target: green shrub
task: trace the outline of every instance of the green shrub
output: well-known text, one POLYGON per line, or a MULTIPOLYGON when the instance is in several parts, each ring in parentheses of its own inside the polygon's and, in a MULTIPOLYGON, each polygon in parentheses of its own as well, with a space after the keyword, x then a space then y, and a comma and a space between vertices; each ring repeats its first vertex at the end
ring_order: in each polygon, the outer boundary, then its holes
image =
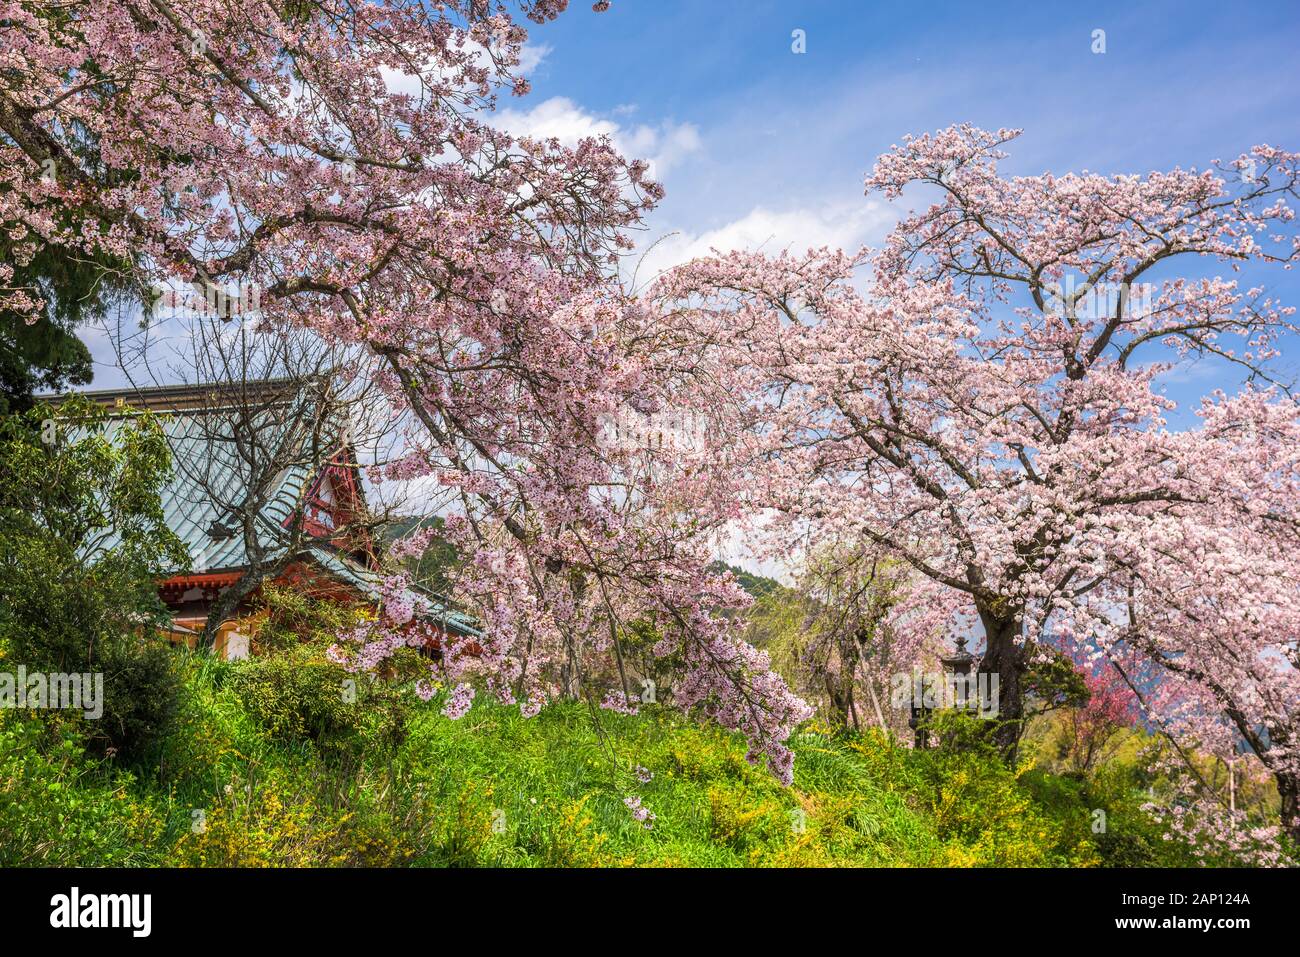
POLYGON ((99 653, 97 664, 104 676, 102 716, 97 720, 88 722, 90 746, 97 754, 116 757, 122 763, 139 764, 156 757, 164 742, 175 730, 183 694, 183 689, 175 652, 163 642, 148 640, 125 640, 108 646, 99 653))
POLYGON ((1107 866, 1132 868, 1141 867, 1190 867, 1199 864, 1191 849, 1180 839, 1166 840, 1164 828, 1140 807, 1150 799, 1143 785, 1146 774, 1137 766, 1120 762, 1113 762, 1095 769, 1082 786, 1081 797, 1090 821, 1093 841, 1107 866), (1097 810, 1104 812, 1104 817, 1095 814, 1097 810))
POLYGON ((82 750, 86 722, 77 714, 47 713, 20 721, 10 712, 0 750, 0 846, 5 864, 161 863, 191 866, 964 866, 1139 866, 1193 863, 1142 810, 1146 783, 1138 771, 1115 764, 1084 780, 1029 767, 1009 768, 988 748, 962 744, 962 728, 945 728, 945 747, 915 752, 876 735, 808 728, 794 736, 795 784, 790 789, 746 762, 740 738, 667 709, 649 708, 637 717, 593 712, 581 701, 552 702, 533 720, 482 695, 468 715, 454 722, 401 686, 358 682, 357 703, 345 711, 337 682, 343 674, 310 639, 261 659, 230 663, 180 652, 175 656, 187 688, 177 722, 150 769, 127 775, 116 762, 91 760, 82 750), (379 747, 388 694, 403 701, 403 734, 379 747), (651 829, 643 827, 623 801, 634 794, 656 815, 651 829), (1097 808, 1106 811, 1106 829, 1091 828, 1097 808))
POLYGON ((189 563, 185 547, 165 523, 160 493, 171 473, 170 447, 158 419, 149 413, 114 416, 88 399, 75 398, 55 409, 40 405, 21 415, 0 417, 0 640, 15 661, 42 672, 98 671, 98 653, 124 636, 163 620, 166 610, 158 596, 156 580, 189 563), (55 442, 42 441, 46 420, 56 423, 55 442))
POLYGON ((1012 769, 1005 764, 986 733, 988 724, 975 717, 957 712, 937 712, 931 720, 932 732, 941 744, 936 748, 914 754, 930 784, 929 805, 939 838, 954 848, 955 862, 968 866, 1024 867, 1029 866, 1094 866, 1102 862, 1089 839, 1080 829, 1081 822, 1054 815, 1034 800, 1033 792, 1022 780, 1033 767, 1028 761, 1012 769))
POLYGON ((287 743, 309 741, 328 752, 389 753, 405 738, 409 716, 416 702, 412 689, 370 675, 353 673, 328 658, 322 645, 315 643, 301 643, 264 657, 248 658, 230 667, 230 685, 251 717, 275 740, 287 743))
POLYGON ((327 646, 340 634, 353 628, 368 615, 364 608, 320 598, 289 588, 272 585, 267 587, 261 598, 260 619, 253 630, 252 645, 256 657, 276 654, 291 650, 305 643, 312 643, 327 646))
POLYGON ((249 658, 237 663, 231 670, 231 686, 251 716, 275 739, 287 742, 310 740, 324 746, 339 746, 359 734, 366 713, 357 705, 358 687, 365 680, 326 658, 320 649, 312 645, 300 645, 267 657, 249 658))

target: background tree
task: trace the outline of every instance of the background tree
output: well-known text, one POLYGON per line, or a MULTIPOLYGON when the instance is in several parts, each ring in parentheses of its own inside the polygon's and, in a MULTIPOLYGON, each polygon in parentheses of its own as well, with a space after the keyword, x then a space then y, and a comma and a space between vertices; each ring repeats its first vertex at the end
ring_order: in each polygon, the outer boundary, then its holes
POLYGON ((34 310, 0 308, 0 413, 30 409, 36 392, 59 390, 69 385, 86 385, 94 378, 91 352, 75 333, 82 324, 106 317, 109 308, 128 297, 121 275, 108 264, 83 259, 55 247, 44 247, 22 262, 14 250, 19 244, 0 237, 0 260, 5 261, 10 289, 25 294, 41 304, 34 310))
MULTIPOLYGON (((88 384, 93 377, 92 354, 76 334, 82 324, 105 319, 110 308, 144 298, 130 254, 102 246, 33 241, 33 228, 75 231, 84 220, 76 208, 51 202, 42 208, 43 226, 35 228, 30 221, 11 221, 0 235, 0 412, 29 409, 35 392, 88 384)), ((64 132, 66 148, 84 168, 94 169, 106 184, 132 175, 127 170, 112 175, 97 161, 98 145, 90 128, 76 123, 64 132)), ((47 179, 53 175, 53 166, 48 164, 39 169, 13 170, 9 175, 47 179)), ((12 71, 5 71, 6 80, 13 77, 12 71)), ((0 182, 0 193, 8 187, 0 182)))
POLYGON ((749 637, 756 646, 768 651, 779 669, 799 691, 820 704, 829 720, 857 731, 873 725, 886 733, 906 734, 908 713, 895 708, 890 698, 894 675, 918 669, 934 671, 939 648, 936 636, 918 646, 911 643, 915 632, 896 632, 892 621, 906 603, 910 574, 895 562, 856 555, 847 548, 825 548, 806 560, 794 587, 767 592, 750 613, 749 637))
POLYGON ((167 646, 156 635, 170 620, 157 592, 156 581, 168 568, 183 567, 189 561, 183 547, 164 522, 159 493, 169 476, 170 456, 166 437, 151 415, 122 412, 114 415, 88 401, 74 398, 54 409, 40 404, 23 413, 0 416, 0 645, 9 661, 39 672, 103 673, 104 713, 89 731, 94 743, 124 759, 135 759, 163 735, 178 706, 179 684, 167 646))
POLYGON ((1086 698, 1061 712, 1054 739, 1059 758, 1063 759, 1069 771, 1078 776, 1085 776, 1112 757, 1124 731, 1132 727, 1139 717, 1133 693, 1114 670, 1104 666, 1082 673, 1086 698))

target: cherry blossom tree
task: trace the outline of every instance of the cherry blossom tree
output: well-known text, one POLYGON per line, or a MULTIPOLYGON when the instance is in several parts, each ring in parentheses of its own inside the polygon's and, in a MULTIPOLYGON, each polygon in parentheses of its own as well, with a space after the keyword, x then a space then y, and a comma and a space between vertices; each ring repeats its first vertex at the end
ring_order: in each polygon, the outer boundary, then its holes
POLYGON ((1235 397, 1216 396, 1203 404, 1201 428, 1170 441, 1168 468, 1176 478, 1177 495, 1147 516, 1140 529, 1112 543, 1108 560, 1115 572, 1104 585, 1073 609, 1067 630, 1079 635, 1087 627, 1095 645, 1136 679, 1131 684, 1154 721, 1174 739, 1230 762, 1244 750, 1273 775, 1280 797, 1282 821, 1293 837, 1300 837, 1300 615, 1295 558, 1300 552, 1300 411, 1292 400, 1272 401, 1269 394, 1248 390, 1235 397))
POLYGON ((1176 685, 1200 695, 1192 728, 1203 737, 1230 726, 1276 774, 1287 828, 1300 835, 1296 788, 1300 603, 1297 599, 1297 404, 1272 372, 1278 338, 1293 331, 1290 308, 1229 278, 1199 274, 1209 264, 1285 269, 1300 256, 1292 209, 1300 156, 1263 145, 1209 169, 1108 177, 1092 173, 1006 177, 998 172, 1002 146, 1019 134, 960 126, 905 141, 880 158, 866 186, 893 199, 912 187, 929 193, 931 205, 900 220, 880 253, 727 254, 690 263, 665 276, 649 294, 668 323, 705 329, 698 347, 748 385, 753 420, 734 457, 750 472, 744 510, 771 514, 767 538, 786 550, 847 542, 905 562, 951 596, 894 626, 949 633, 976 619, 984 634, 980 671, 1000 676, 998 740, 1011 753, 1022 721, 1026 672, 1045 635, 1104 656, 1138 655, 1176 685), (1211 396, 1196 430, 1176 432, 1166 421, 1174 405, 1158 388, 1159 374, 1207 356, 1238 369, 1252 383, 1239 397, 1211 396))
MULTIPOLYGON (((467 559, 460 586, 482 615, 484 631, 470 647, 444 642, 424 690, 447 687, 449 713, 463 713, 477 680, 531 710, 558 689, 555 672, 565 664, 588 676, 596 659, 614 659, 623 678, 610 701, 627 709, 637 692, 619 654, 624 622, 646 620, 658 631, 657 653, 680 664, 673 699, 744 733, 787 781, 793 758, 781 742, 808 710, 715 610, 744 600, 735 583, 708 573, 706 538, 735 512, 725 481, 686 455, 653 464, 650 445, 628 439, 630 423, 660 415, 672 391, 693 380, 709 430, 725 425, 709 401, 709 376, 618 287, 616 265, 642 215, 662 193, 641 162, 627 162, 602 138, 565 148, 558 141, 513 137, 489 124, 498 94, 528 92, 518 70, 526 34, 513 12, 542 24, 564 11, 564 0, 347 3, 343 0, 75 0, 57 3, 0 1, 0 219, 19 258, 51 248, 127 265, 143 298, 158 283, 191 283, 272 326, 304 325, 329 340, 369 349, 384 366, 378 380, 407 431, 408 453, 371 475, 375 480, 424 478, 444 490, 457 506, 447 524, 467 559)), ((403 582, 393 581, 384 620, 341 650, 351 660, 372 667, 404 642, 422 641, 403 582)), ((7 309, 38 309, 32 291, 6 285, 13 270, 2 267, 0 289, 7 309)))

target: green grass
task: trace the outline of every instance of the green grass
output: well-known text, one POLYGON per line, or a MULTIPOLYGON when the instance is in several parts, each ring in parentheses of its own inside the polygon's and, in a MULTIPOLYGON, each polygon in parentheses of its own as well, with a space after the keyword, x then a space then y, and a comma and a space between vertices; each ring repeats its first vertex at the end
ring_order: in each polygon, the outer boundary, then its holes
POLYGON ((267 716, 322 691, 296 685, 268 703, 249 662, 233 666, 197 657, 185 665, 187 693, 183 719, 147 762, 129 770, 87 756, 75 745, 76 719, 0 714, 0 864, 313 866, 1071 866, 1187 863, 1185 850, 1162 840, 1137 809, 1141 792, 1113 774, 1103 788, 1029 768, 1011 769, 982 752, 915 752, 871 734, 856 737, 809 725, 794 739, 796 784, 784 788, 763 768, 747 764, 741 739, 667 709, 651 708, 636 717, 592 710, 583 702, 556 703, 531 720, 482 696, 467 716, 454 722, 408 695, 363 691, 352 724, 333 715, 330 734, 288 734, 267 716), (623 799, 636 794, 656 817, 650 830, 635 819, 623 799), (1089 825, 1099 800, 1113 823, 1109 833, 1093 834, 1089 825), (403 734, 394 735, 389 709, 397 707, 403 734), (638 765, 654 775, 647 784, 636 779, 638 765))

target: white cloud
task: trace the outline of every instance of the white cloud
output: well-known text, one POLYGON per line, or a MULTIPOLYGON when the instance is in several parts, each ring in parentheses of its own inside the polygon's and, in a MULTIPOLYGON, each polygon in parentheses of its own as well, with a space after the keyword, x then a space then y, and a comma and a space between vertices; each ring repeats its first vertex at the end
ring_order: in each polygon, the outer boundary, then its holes
POLYGON ((516 70, 520 73, 526 75, 532 73, 545 59, 551 53, 552 49, 549 45, 525 43, 520 54, 520 63, 516 70))
MULTIPOLYGON (((687 123, 677 124, 666 121, 658 125, 641 124, 634 127, 624 127, 619 122, 589 113, 566 97, 553 97, 526 111, 505 109, 495 114, 492 120, 493 125, 514 135, 538 138, 555 138, 567 146, 573 146, 582 138, 608 136, 619 152, 629 159, 645 159, 649 164, 649 176, 660 181, 686 157, 702 149, 702 143, 697 126, 687 123)), ((620 107, 615 113, 625 114, 627 109, 620 107)))
POLYGON ((506 130, 515 135, 539 138, 554 137, 570 147, 584 137, 606 135, 612 136, 619 131, 618 123, 600 119, 582 109, 566 97, 553 97, 540 103, 528 111, 509 109, 500 110, 492 119, 493 125, 506 130))
POLYGON ((895 220, 897 213, 879 202, 864 199, 851 203, 824 205, 817 209, 806 208, 775 211, 759 205, 744 216, 721 227, 699 233, 681 232, 670 234, 647 246, 643 258, 630 264, 636 268, 638 284, 646 283, 664 270, 695 258, 709 255, 712 250, 723 252, 738 250, 776 254, 786 250, 797 254, 811 248, 828 247, 855 250, 883 233, 895 220))

